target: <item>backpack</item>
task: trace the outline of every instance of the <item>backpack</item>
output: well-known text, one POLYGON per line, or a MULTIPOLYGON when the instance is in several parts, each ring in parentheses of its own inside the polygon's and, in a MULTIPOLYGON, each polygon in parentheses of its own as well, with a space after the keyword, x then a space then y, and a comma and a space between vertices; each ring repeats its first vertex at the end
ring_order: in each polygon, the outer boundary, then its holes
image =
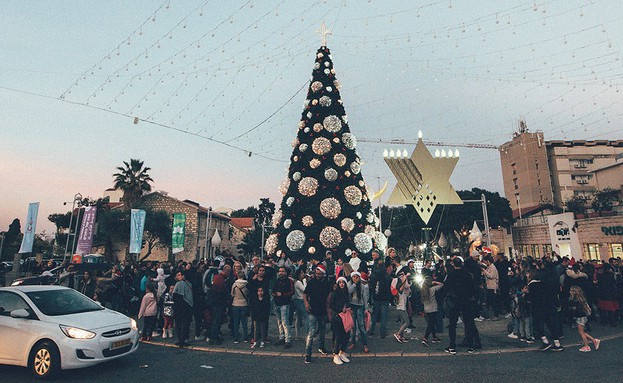
POLYGON ((396 297, 398 295, 399 291, 399 278, 393 278, 391 282, 390 289, 392 296, 396 297))

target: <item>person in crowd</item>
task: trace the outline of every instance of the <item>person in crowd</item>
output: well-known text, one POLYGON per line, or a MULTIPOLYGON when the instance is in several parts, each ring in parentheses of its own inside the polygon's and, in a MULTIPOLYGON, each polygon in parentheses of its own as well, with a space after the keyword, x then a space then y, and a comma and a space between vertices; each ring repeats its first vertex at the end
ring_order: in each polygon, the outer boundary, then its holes
POLYGON ((80 287, 79 289, 81 293, 92 299, 94 298, 96 291, 96 281, 94 276, 92 276, 91 271, 85 270, 83 274, 83 278, 80 282, 80 287))
POLYGON ((253 321, 254 333, 254 340, 251 345, 252 349, 257 347, 264 348, 268 329, 268 323, 270 312, 270 298, 265 295, 264 287, 258 287, 255 299, 251 300, 251 316, 253 321))
POLYGON ((327 271, 327 279, 331 280, 336 278, 336 267, 335 263, 333 259, 333 254, 330 250, 326 250, 325 257, 323 261, 323 265, 326 267, 327 271))
POLYGON ((287 323, 291 301, 294 294, 294 283, 288 276, 287 266, 280 266, 278 269, 278 277, 275 282, 273 287, 272 294, 275 306, 277 321, 277 325, 279 333, 279 340, 275 342, 275 346, 284 345, 285 350, 291 348, 291 336, 289 327, 287 323))
POLYGON ((307 322, 307 314, 303 297, 307 284, 305 269, 298 268, 294 274, 294 288, 293 305, 295 312, 295 316, 296 320, 294 322, 295 340, 302 334, 307 334, 307 330, 306 326, 307 322))
POLYGON ((143 318, 144 323, 142 333, 142 340, 149 341, 152 339, 152 334, 156 326, 158 309, 157 306, 157 298, 155 288, 152 283, 148 283, 146 287, 146 292, 142 299, 139 311, 138 318, 144 317, 143 318))
POLYGON ((492 320, 499 320, 499 301, 498 297, 499 283, 499 276, 498 271, 494 264, 491 255, 487 254, 483 259, 483 268, 482 273, 485 279, 486 291, 486 298, 488 317, 492 320))
POLYGON ((162 310, 161 312, 163 320, 163 331, 162 335, 163 339, 169 338, 173 338, 174 314, 173 308, 174 304, 173 293, 174 289, 174 285, 168 286, 168 291, 163 294, 161 298, 161 304, 162 310))
POLYGON ((403 336, 405 330, 409 324, 408 314, 407 312, 408 298, 411 292, 411 287, 407 275, 403 271, 399 271, 397 277, 395 288, 398 292, 397 297, 396 308, 400 322, 400 327, 394 336, 399 343, 406 343, 410 341, 403 336))
POLYGON ((427 347, 431 344, 428 342, 437 343, 442 341, 436 336, 436 327, 437 317, 439 314, 438 305, 436 297, 436 293, 443 287, 443 283, 436 281, 435 282, 431 276, 425 276, 420 293, 427 325, 424 336, 422 339, 422 344, 427 347), (430 338, 431 334, 433 338, 430 338))
POLYGON ((600 345, 600 340, 591 336, 588 332, 585 331, 585 327, 588 320, 587 317, 591 315, 591 309, 587 301, 581 288, 577 286, 570 287, 569 306, 570 310, 576 323, 578 332, 583 342, 583 347, 578 350, 582 352, 590 352, 591 348, 588 342, 589 339, 594 344, 595 350, 598 350, 600 345))
POLYGON ((361 265, 361 260, 359 257, 357 252, 353 250, 351 253, 349 263, 351 266, 353 271, 359 271, 360 263, 361 265))
POLYGON ((236 344, 240 343, 239 329, 242 324, 243 340, 246 343, 249 339, 247 321, 247 317, 249 313, 249 291, 247 287, 247 282, 245 278, 245 274, 243 270, 237 270, 237 278, 231 288, 232 304, 233 328, 233 333, 234 343, 236 344))
POLYGON ((175 332, 179 341, 175 344, 181 348, 190 345, 186 342, 189 337, 189 329, 192 316, 193 301, 192 288, 190 282, 185 279, 184 271, 181 270, 176 273, 176 282, 173 292, 175 332))
POLYGON ((348 291, 350 296, 349 300, 355 326, 351 332, 349 350, 355 349, 356 345, 356 335, 358 334, 363 345, 364 353, 369 353, 370 350, 368 346, 367 338, 367 334, 365 326, 365 312, 369 310, 369 285, 362 283, 362 277, 360 272, 355 271, 351 273, 351 280, 347 283, 348 291))
POLYGON ((351 362, 345 353, 348 342, 348 335, 344 328, 342 317, 339 315, 342 313, 349 315, 350 299, 351 295, 347 286, 347 280, 343 277, 339 277, 336 286, 330 294, 329 300, 330 316, 331 324, 333 331, 333 361, 336 365, 340 365, 351 362))
POLYGON ((371 325, 369 334, 374 336, 376 323, 380 321, 380 338, 383 339, 387 336, 387 321, 389 305, 393 298, 391 291, 391 282, 392 280, 390 275, 385 267, 383 259, 379 258, 373 270, 370 280, 370 289, 372 293, 373 307, 371 325))
POLYGON ((617 325, 617 320, 616 315, 619 310, 619 303, 617 297, 617 287, 615 275, 610 264, 606 263, 601 267, 601 271, 597 276, 596 284, 597 288, 597 305, 599 310, 599 314, 602 324, 609 324, 613 327, 617 325))
POLYGON ((317 334, 319 337, 319 347, 318 352, 324 355, 328 355, 325 349, 325 337, 327 317, 327 302, 329 294, 332 289, 332 283, 326 277, 326 269, 324 265, 318 264, 314 272, 315 277, 309 280, 303 296, 308 317, 308 332, 306 340, 305 358, 304 360, 306 364, 311 363, 311 355, 313 343, 313 339, 317 334))
POLYGON ((475 282, 469 271, 463 267, 463 259, 457 256, 451 261, 452 265, 452 271, 449 270, 444 285, 447 291, 446 300, 449 310, 449 324, 448 328, 449 338, 449 345, 444 351, 454 355, 457 353, 456 346, 456 328, 459 316, 462 316, 465 328, 465 336, 464 345, 468 347, 468 353, 473 353, 475 348, 481 348, 478 332, 473 319, 477 310, 475 282))
POLYGON ((542 344, 538 350, 543 351, 551 349, 554 351, 562 351, 563 347, 560 345, 560 341, 552 322, 551 312, 553 307, 552 296, 548 290, 546 284, 540 279, 538 270, 530 270, 528 274, 529 281, 527 286, 523 288, 523 293, 526 294, 526 298, 530 304, 532 313, 535 338, 541 338, 542 344), (545 324, 554 338, 554 344, 551 343, 545 334, 545 324))
POLYGON ((74 264, 69 264, 71 265, 68 265, 64 272, 60 275, 58 280, 58 284, 62 286, 67 287, 74 289, 77 287, 75 277, 76 273, 74 264))
POLYGON ((212 322, 210 334, 210 345, 217 345, 222 344, 222 339, 220 333, 221 326, 223 322, 226 307, 228 306, 231 290, 227 282, 231 271, 231 267, 225 263, 221 272, 215 276, 212 281, 212 285, 210 291, 210 299, 212 314, 212 322))

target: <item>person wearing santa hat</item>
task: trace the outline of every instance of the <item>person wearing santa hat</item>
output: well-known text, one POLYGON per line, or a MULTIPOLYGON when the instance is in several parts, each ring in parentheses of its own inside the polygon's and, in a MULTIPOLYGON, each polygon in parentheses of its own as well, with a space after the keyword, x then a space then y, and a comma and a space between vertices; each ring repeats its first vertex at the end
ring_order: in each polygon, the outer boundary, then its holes
POLYGON ((322 264, 318 264, 315 269, 313 278, 308 282, 303 295, 306 310, 308 314, 308 333, 306 343, 305 364, 311 363, 311 355, 313 343, 313 339, 317 334, 319 337, 319 347, 318 352, 324 355, 328 355, 325 349, 325 340, 327 316, 327 303, 328 297, 332 289, 332 284, 326 277, 326 267, 322 264))

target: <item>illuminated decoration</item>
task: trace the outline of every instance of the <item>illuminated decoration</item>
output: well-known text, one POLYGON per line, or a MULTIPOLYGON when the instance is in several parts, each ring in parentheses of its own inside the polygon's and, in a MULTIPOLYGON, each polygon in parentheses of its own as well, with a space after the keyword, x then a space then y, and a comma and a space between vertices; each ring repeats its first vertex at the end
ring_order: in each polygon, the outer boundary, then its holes
POLYGON ((339 201, 335 198, 328 198, 323 200, 320 204, 320 211, 323 216, 328 219, 334 219, 338 217, 341 212, 341 207, 339 201))
POLYGON ((282 181, 279 188, 281 194, 285 196, 287 192, 290 185, 290 181, 291 180, 287 179, 283 181, 282 181))
POLYGON ((312 149, 314 153, 321 156, 327 153, 331 150, 331 142, 327 139, 323 137, 319 137, 314 140, 312 144, 312 149))
POLYGON ((330 115, 323 120, 323 125, 324 127, 328 132, 335 133, 340 131, 342 127, 342 122, 338 117, 334 115, 330 115))
POLYGON ((321 165, 321 161, 315 158, 310 161, 310 166, 312 169, 316 169, 317 168, 321 165))
POLYGON ((346 187, 344 190, 344 194, 347 201, 349 203, 352 205, 358 205, 361 203, 362 197, 362 193, 360 189, 356 186, 351 185, 351 186, 346 187))
POLYGON ((349 233, 354 229, 355 225, 355 223, 353 219, 349 218, 344 218, 341 222, 341 229, 349 233))
POLYGON ((336 180, 338 176, 338 174, 336 170, 332 168, 328 168, 327 170, 326 168, 324 175, 327 180, 332 182, 336 180))
POLYGON ((346 248, 348 249, 345 249, 344 253, 347 258, 350 258, 352 254, 352 250, 350 248, 346 248))
POLYGON ((380 232, 376 232, 375 235, 375 239, 374 241, 378 249, 384 250, 387 247, 388 243, 387 238, 384 234, 380 232))
POLYGON ((289 183, 285 181, 281 188, 285 194, 280 206, 282 214, 272 233, 276 235, 277 247, 270 246, 269 255, 285 252, 293 260, 315 258, 323 258, 327 250, 331 250, 340 257, 348 256, 356 248, 364 259, 369 258, 378 230, 374 225, 378 222, 373 212, 362 173, 362 161, 356 151, 356 140, 350 129, 335 76, 329 50, 323 46, 317 51, 317 58, 309 85, 305 104, 296 134, 290 164, 287 170, 289 183))
POLYGON ((355 136, 350 133, 344 133, 342 137, 342 140, 345 146, 349 149, 355 149, 356 145, 356 140, 355 136))
POLYGON ((339 230, 330 226, 326 226, 321 232, 319 236, 320 241, 323 246, 329 249, 335 248, 341 243, 342 239, 341 235, 339 230))
POLYGON ((314 81, 311 85, 311 88, 313 92, 317 92, 323 88, 323 86, 322 82, 318 81, 314 81))
POLYGON ((384 159, 397 180, 397 185, 388 200, 387 205, 413 205, 421 219, 427 224, 431 217, 436 206, 440 204, 462 204, 461 200, 449 181, 450 176, 458 161, 458 157, 433 157, 424 144, 420 136, 411 157, 402 156, 397 157, 392 149, 384 159))
POLYGON ((363 253, 367 253, 371 251, 373 246, 373 242, 371 238, 365 233, 358 233, 357 235, 356 233, 354 240, 355 246, 359 252, 363 253))
POLYGON ((307 227, 313 225, 314 221, 312 216, 308 215, 302 218, 302 224, 307 227))
POLYGON ((299 230, 294 230, 287 235, 286 240, 286 244, 291 251, 296 251, 300 250, 303 246, 305 242, 305 235, 303 231, 299 230))
POLYGON ((346 163, 346 156, 340 153, 334 155, 334 160, 335 164, 339 167, 343 167, 346 163))
POLYGON ((318 186, 318 182, 315 178, 311 177, 304 177, 300 182, 298 186, 299 193, 304 196, 310 197, 316 194, 316 193, 318 186))
POLYGON ((278 242, 277 234, 273 234, 269 235, 266 241, 264 246, 265 250, 269 253, 271 253, 275 252, 278 242))
POLYGON ((281 221, 283 217, 283 214, 281 209, 278 209, 273 215, 272 220, 272 224, 273 226, 277 226, 281 221))

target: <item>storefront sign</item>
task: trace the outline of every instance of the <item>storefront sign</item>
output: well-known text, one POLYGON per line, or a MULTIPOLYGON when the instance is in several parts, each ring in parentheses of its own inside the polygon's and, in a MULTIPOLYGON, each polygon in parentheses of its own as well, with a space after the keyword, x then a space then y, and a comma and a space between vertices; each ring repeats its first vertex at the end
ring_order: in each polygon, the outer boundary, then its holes
POLYGON ((623 226, 609 226, 607 227, 601 227, 601 229, 605 236, 606 235, 616 235, 620 236, 623 235, 623 226))
POLYGON ((562 213, 564 214, 551 215, 547 217, 548 221, 549 231, 552 248, 559 256, 575 256, 576 258, 581 257, 582 253, 578 235, 575 229, 575 221, 573 213, 562 213))

